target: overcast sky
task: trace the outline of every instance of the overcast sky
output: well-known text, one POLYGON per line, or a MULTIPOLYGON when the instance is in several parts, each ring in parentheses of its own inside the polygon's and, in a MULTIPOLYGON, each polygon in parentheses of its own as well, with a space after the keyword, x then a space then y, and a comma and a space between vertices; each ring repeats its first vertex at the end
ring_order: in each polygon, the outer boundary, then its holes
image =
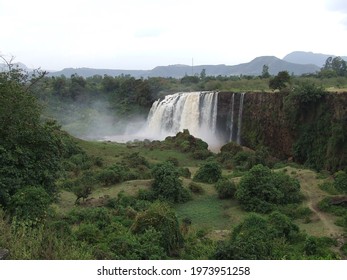
POLYGON ((191 64, 194 58, 194 65, 211 64, 223 64, 232 65, 247 62, 258 56, 273 55, 281 58, 290 52, 299 50, 338 55, 347 55, 347 0, 184 0, 29 0, 0 0, 0 54, 8 56, 12 55, 32 69, 39 67, 50 70, 59 70, 66 67, 80 67, 126 69, 151 69, 159 65, 182 64, 191 64))

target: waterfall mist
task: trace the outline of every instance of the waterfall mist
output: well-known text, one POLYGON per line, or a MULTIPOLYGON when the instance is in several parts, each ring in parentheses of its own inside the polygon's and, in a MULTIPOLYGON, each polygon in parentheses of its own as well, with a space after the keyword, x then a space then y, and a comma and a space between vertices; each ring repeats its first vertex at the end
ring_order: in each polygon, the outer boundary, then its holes
POLYGON ((187 128, 192 136, 200 138, 208 143, 211 150, 217 150, 224 144, 231 141, 241 144, 243 106, 245 93, 232 93, 229 102, 230 106, 225 128, 223 128, 223 124, 219 124, 217 130, 218 92, 206 91, 201 92, 182 92, 168 95, 163 98, 158 100, 153 103, 146 121, 140 118, 137 122, 129 121, 124 132, 115 136, 108 136, 103 139, 119 142, 125 142, 135 140, 142 140, 146 139, 153 140, 163 140, 168 136, 173 136, 187 128))
POLYGON ((218 92, 185 92, 166 96, 164 99, 155 101, 148 116, 148 124, 143 133, 158 139, 163 139, 167 136, 174 135, 178 132, 184 129, 188 129, 190 133, 194 136, 202 139, 209 144, 210 148, 221 146, 221 140, 219 139, 216 127, 217 119, 218 92))

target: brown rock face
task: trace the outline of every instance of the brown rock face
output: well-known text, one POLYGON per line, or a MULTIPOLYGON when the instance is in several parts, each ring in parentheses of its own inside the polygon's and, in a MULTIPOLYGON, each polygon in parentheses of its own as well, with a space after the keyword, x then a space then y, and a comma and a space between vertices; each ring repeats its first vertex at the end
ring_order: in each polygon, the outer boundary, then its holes
MULTIPOLYGON (((293 156, 293 145, 297 139, 297 133, 291 129, 286 118, 284 110, 284 100, 285 94, 281 93, 253 92, 247 92, 244 97, 242 116, 241 144, 253 149, 260 145, 267 146, 275 156, 286 159, 293 156)), ((232 98, 233 92, 220 92, 218 96, 218 106, 217 125, 220 136, 225 142, 229 142, 232 136, 230 129, 231 120, 232 98)), ((328 107, 332 114, 332 121, 345 122, 347 125, 347 92, 342 93, 329 93, 324 102, 327 102, 328 107)), ((238 115, 240 104, 240 93, 234 93, 234 100, 233 139, 235 139, 235 134, 238 129, 238 115)))

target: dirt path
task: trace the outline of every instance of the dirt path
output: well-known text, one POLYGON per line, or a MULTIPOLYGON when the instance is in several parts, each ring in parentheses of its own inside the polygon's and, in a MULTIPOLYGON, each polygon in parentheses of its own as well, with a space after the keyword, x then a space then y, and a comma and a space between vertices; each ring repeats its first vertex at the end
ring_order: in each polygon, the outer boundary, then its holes
POLYGON ((317 206, 320 201, 324 198, 328 196, 328 194, 319 188, 319 184, 323 183, 323 180, 316 178, 317 174, 311 170, 292 169, 293 173, 296 172, 295 177, 299 180, 301 185, 301 189, 306 198, 305 203, 307 207, 311 209, 314 214, 313 221, 319 229, 319 231, 317 231, 317 235, 328 236, 334 238, 336 238, 339 243, 343 242, 344 231, 340 226, 335 225, 336 217, 328 213, 320 211, 317 206))

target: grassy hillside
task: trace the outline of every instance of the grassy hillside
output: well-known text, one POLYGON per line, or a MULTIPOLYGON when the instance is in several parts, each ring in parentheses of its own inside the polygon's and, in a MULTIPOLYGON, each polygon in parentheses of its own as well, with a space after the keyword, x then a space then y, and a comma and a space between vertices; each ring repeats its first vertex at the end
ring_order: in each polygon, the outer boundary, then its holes
MULTIPOLYGON (((182 222, 185 218, 191 221, 191 231, 203 231, 213 240, 226 240, 233 229, 245 219, 249 212, 244 211, 236 199, 219 200, 214 184, 198 183, 202 189, 201 193, 192 195, 192 200, 174 206, 178 220, 182 222)), ((320 237, 327 237, 343 241, 344 229, 335 224, 336 217, 331 214, 322 212, 318 207, 318 203, 325 198, 330 197, 328 193, 319 188, 319 184, 332 179, 328 178, 323 179, 314 171, 298 167, 286 166, 276 170, 299 180, 304 201, 293 208, 284 206, 283 212, 292 215, 294 223, 298 225, 302 231, 310 235, 320 237)), ((122 144, 106 142, 89 142, 79 140, 79 145, 85 150, 88 155, 102 158, 105 167, 122 161, 122 158, 135 152, 142 156, 152 165, 169 159, 176 158, 180 167, 188 167, 193 177, 198 168, 205 162, 201 160, 195 160, 185 153, 172 149, 155 148, 147 146, 142 143, 122 144)), ((131 180, 107 186, 97 186, 88 197, 87 201, 75 206, 75 196, 71 191, 62 190, 59 202, 54 205, 58 213, 67 213, 72 210, 82 207, 91 207, 100 206, 99 203, 103 198, 114 199, 121 193, 131 196, 136 196, 139 190, 150 190, 153 179, 131 180)), ((184 187, 188 188, 189 184, 194 181, 190 178, 181 178, 184 187)), ((233 170, 223 169, 223 174, 232 177, 233 170)), ((235 177, 231 179, 238 183, 242 177, 235 177)))

